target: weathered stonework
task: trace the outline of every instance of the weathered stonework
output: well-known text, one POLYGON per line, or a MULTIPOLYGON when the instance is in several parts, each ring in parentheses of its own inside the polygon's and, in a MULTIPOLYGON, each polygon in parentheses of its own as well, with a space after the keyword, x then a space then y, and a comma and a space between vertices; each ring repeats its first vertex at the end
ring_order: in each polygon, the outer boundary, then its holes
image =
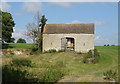
POLYGON ((79 52, 83 52, 84 53, 89 51, 90 50, 94 49, 94 34, 43 34, 43 51, 46 51, 52 49, 61 50, 61 38, 66 37, 70 37, 74 38, 75 44, 74 42, 75 47, 74 45, 74 51, 79 52))
POLYGON ((87 24, 46 24, 44 28, 43 37, 43 51, 46 51, 52 49, 59 50, 64 49, 69 50, 73 50, 77 52, 83 52, 81 53, 88 52, 90 50, 94 49, 94 23, 91 23, 87 24))

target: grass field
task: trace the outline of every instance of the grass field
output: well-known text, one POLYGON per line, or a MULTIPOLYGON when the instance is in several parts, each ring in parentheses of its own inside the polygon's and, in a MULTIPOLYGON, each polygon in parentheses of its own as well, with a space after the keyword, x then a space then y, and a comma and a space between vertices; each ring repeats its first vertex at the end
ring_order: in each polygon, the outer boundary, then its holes
POLYGON ((2 45, 2 49, 14 49, 19 48, 30 49, 35 45, 31 44, 19 43, 3 43, 2 45))
MULTIPOLYGON (((95 48, 99 51, 100 55, 100 58, 99 63, 93 64, 85 64, 81 61, 84 55, 85 54, 80 54, 72 51, 67 52, 51 53, 38 54, 32 55, 20 55, 16 56, 16 55, 5 57, 2 58, 2 64, 4 65, 8 63, 13 59, 18 58, 26 58, 30 60, 31 60, 34 65, 33 67, 26 68, 27 71, 34 74, 39 78, 41 77, 41 72, 45 72, 43 71, 47 69, 45 68, 51 67, 59 62, 59 63, 63 63, 65 66, 64 71, 65 69, 65 74, 63 78, 58 81, 63 82, 102 82, 106 80, 103 80, 103 72, 104 72, 111 69, 113 70, 116 69, 117 71, 118 67, 118 46, 95 46, 95 48)), ((18 46, 13 46, 16 48, 19 46, 17 45, 18 46)), ((31 48, 29 47, 31 46, 27 47, 25 48, 31 48)), ((59 65, 58 67, 60 67, 59 65)), ((22 46, 21 47, 22 49, 22 46)))

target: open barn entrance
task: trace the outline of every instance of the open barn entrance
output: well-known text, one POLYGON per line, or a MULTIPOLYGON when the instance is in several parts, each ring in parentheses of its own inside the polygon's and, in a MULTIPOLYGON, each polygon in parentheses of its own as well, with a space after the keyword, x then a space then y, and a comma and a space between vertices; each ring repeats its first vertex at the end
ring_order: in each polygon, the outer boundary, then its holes
POLYGON ((66 38, 61 38, 61 49, 70 50, 74 50, 74 38, 68 37, 64 37, 66 38))

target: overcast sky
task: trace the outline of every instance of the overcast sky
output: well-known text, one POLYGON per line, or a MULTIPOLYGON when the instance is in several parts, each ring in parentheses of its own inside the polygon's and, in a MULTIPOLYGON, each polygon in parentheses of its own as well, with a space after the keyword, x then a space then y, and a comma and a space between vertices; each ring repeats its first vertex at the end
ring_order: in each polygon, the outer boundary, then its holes
POLYGON ((95 45, 114 44, 118 44, 118 3, 116 2, 85 2, 87 3, 79 2, 6 2, 2 3, 2 10, 5 11, 6 11, 11 13, 16 24, 15 28, 14 26, 14 31, 13 36, 16 40, 19 38, 23 38, 27 40, 28 44, 32 42, 30 38, 26 37, 24 34, 26 30, 26 25, 29 23, 35 22, 35 18, 34 17, 36 13, 36 11, 40 10, 41 15, 45 15, 48 20, 47 23, 50 24, 67 24, 86 23, 95 23, 95 45))

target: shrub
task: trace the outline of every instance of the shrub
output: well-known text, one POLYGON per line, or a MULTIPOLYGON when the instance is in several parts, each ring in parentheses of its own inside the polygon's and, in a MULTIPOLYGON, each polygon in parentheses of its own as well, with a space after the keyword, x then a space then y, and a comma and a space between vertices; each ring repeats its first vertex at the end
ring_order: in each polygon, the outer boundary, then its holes
POLYGON ((42 82, 56 82, 62 78, 66 73, 65 70, 65 66, 62 61, 58 61, 56 64, 49 67, 44 71, 41 73, 41 78, 42 76, 41 81, 42 82))
POLYGON ((94 54, 95 62, 99 62, 100 56, 99 51, 98 53, 97 49, 94 49, 94 54))
POLYGON ((60 50, 56 51, 55 49, 51 49, 47 51, 44 51, 44 53, 50 53, 61 52, 65 52, 65 50, 60 50))
POLYGON ((11 61, 12 62, 6 65, 3 65, 2 68, 2 80, 3 84, 5 82, 38 82, 39 79, 38 78, 34 78, 34 75, 31 73, 27 72, 27 69, 25 69, 26 68, 28 67, 31 66, 31 61, 27 59, 14 59, 11 61), (26 66, 28 66, 24 68, 24 69, 22 68, 20 67, 23 66, 23 67, 26 66))
POLYGON ((65 50, 59 50, 56 52, 65 52, 65 50))
POLYGON ((92 51, 91 49, 83 59, 83 63, 90 63, 92 61, 89 59, 93 57, 92 51))
POLYGON ((58 52, 54 49, 50 49, 50 50, 43 52, 46 53, 53 53, 58 52))
POLYGON ((38 50, 38 48, 34 47, 33 49, 32 47, 32 52, 34 52, 38 50))
POLYGON ((109 70, 103 73, 104 77, 105 80, 109 80, 113 81, 113 80, 117 81, 117 72, 112 70, 109 70))
POLYGON ((19 59, 13 59, 11 63, 11 65, 16 66, 20 66, 18 67, 24 66, 31 67, 32 65, 32 64, 31 60, 21 58, 19 59))
POLYGON ((30 53, 30 55, 36 55, 41 53, 40 49, 36 47, 33 47, 30 53))
POLYGON ((21 38, 20 37, 17 41, 17 43, 26 43, 26 40, 21 38))
POLYGON ((39 79, 38 78, 34 78, 34 75, 28 72, 26 71, 28 70, 23 70, 19 67, 13 66, 9 64, 8 65, 4 65, 2 68, 2 80, 3 84, 5 82, 9 83, 7 82, 38 82, 39 79))
POLYGON ((50 69, 45 70, 47 71, 42 72, 42 73, 41 76, 42 74, 41 82, 56 82, 61 79, 64 75, 63 71, 60 69, 54 69, 50 68, 50 69))
POLYGON ((25 77, 27 74, 26 70, 21 70, 17 69, 13 66, 9 65, 4 65, 2 68, 2 82, 20 82, 26 79, 25 78, 25 77))
POLYGON ((52 82, 52 83, 53 84, 53 82, 57 82, 59 80, 66 74, 65 66, 66 67, 64 63, 62 62, 64 61, 57 61, 59 62, 55 63, 55 65, 53 65, 47 66, 45 71, 41 72, 41 77, 40 82, 52 82))
POLYGON ((87 63, 87 58, 88 60, 87 56, 84 56, 83 61, 83 63, 87 63))
POLYGON ((97 50, 97 49, 92 50, 94 51, 91 50, 88 52, 86 56, 84 56, 83 61, 83 63, 95 63, 99 61, 100 56, 97 50))
POLYGON ((92 50, 91 49, 88 53, 87 57, 90 58, 94 57, 93 56, 92 50))

